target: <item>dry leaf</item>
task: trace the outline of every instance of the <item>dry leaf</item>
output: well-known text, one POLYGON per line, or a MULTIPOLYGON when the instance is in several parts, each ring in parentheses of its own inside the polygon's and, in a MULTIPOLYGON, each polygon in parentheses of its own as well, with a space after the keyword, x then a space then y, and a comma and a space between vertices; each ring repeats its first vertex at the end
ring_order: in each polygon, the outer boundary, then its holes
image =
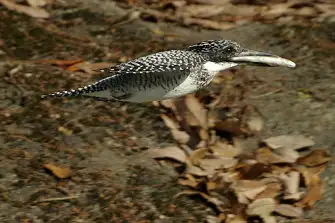
POLYGON ((209 18, 218 15, 224 11, 224 7, 223 6, 211 5, 204 5, 190 4, 192 5, 188 5, 185 7, 181 8, 181 10, 176 12, 185 17, 206 18, 209 18))
POLYGON ((261 217, 263 223, 276 223, 277 221, 275 216, 267 215, 263 216, 259 216, 261 217))
POLYGON ((212 181, 208 181, 207 183, 206 181, 206 187, 207 191, 215 190, 217 187, 218 186, 216 182, 212 181))
POLYGON ((224 168, 225 169, 230 168, 236 165, 238 161, 236 159, 232 158, 212 158, 210 159, 203 159, 199 160, 199 166, 208 172, 215 172, 215 170, 216 170, 224 168))
POLYGON ((233 28, 237 25, 233 23, 223 22, 219 22, 211 20, 203 19, 189 18, 185 18, 183 21, 185 25, 198 25, 205 28, 216 30, 225 30, 233 28))
POLYGON ((11 10, 26 14, 27 15, 36 18, 48 18, 50 17, 49 13, 45 10, 41 8, 32 7, 23 5, 17 4, 15 2, 8 0, 0 0, 0 4, 1 3, 10 10, 11 10))
POLYGON ((33 7, 41 7, 45 6, 47 2, 45 1, 47 0, 27 0, 28 4, 32 6, 33 7))
POLYGON ((171 129, 171 132, 173 137, 177 142, 181 144, 185 144, 189 141, 190 137, 185 131, 181 131, 177 129, 171 129))
POLYGON ((284 204, 278 204, 275 209, 274 211, 279 214, 286 217, 292 217, 297 218, 302 216, 303 214, 303 210, 301 208, 293 206, 294 205, 284 204))
POLYGON ((314 187, 312 186, 319 185, 321 183, 321 179, 320 178, 319 173, 313 173, 311 169, 310 168, 302 167, 298 167, 297 170, 301 173, 303 177, 304 183, 305 184, 307 188, 314 187))
POLYGON ((263 119, 260 117, 252 117, 247 123, 247 125, 250 130, 250 131, 255 132, 259 132, 263 129, 264 123, 263 119))
POLYGON ((160 116, 163 120, 166 126, 171 129, 179 129, 180 126, 179 125, 177 121, 164 114, 161 114, 160 116))
POLYGON ((60 126, 59 128, 58 126, 58 131, 62 133, 67 136, 71 136, 73 132, 73 131, 62 126, 60 126))
POLYGON ((218 211, 219 210, 220 212, 224 212, 226 210, 222 207, 224 204, 224 202, 215 197, 212 197, 204 193, 199 193, 201 197, 202 197, 208 202, 214 205, 218 211))
POLYGON ((286 188, 286 192, 289 194, 294 194, 299 192, 300 180, 300 173, 296 171, 293 171, 287 174, 282 174, 278 177, 284 182, 286 188))
POLYGON ((256 158, 258 162, 266 164, 284 163, 286 163, 286 161, 280 156, 274 153, 273 153, 271 149, 264 147, 266 148, 261 148, 256 151, 256 158))
POLYGON ((185 103, 190 112, 192 113, 195 118, 199 123, 202 128, 207 129, 207 111, 194 95, 190 94, 190 95, 185 96, 185 103))
POLYGON ((50 163, 51 164, 44 164, 44 168, 45 168, 51 171, 56 177, 61 179, 68 178, 71 174, 71 170, 67 168, 59 167, 55 165, 50 163))
POLYGON ((323 191, 323 184, 321 183, 318 185, 316 185, 310 188, 307 192, 306 196, 300 201, 295 204, 298 207, 312 207, 315 203, 321 199, 323 191))
POLYGON ((231 187, 235 193, 238 199, 239 203, 246 204, 250 203, 249 202, 249 200, 253 200, 257 195, 266 189, 266 187, 263 182, 259 181, 243 180, 238 180, 240 181, 233 182, 231 186, 231 187))
POLYGON ((194 165, 199 165, 199 160, 204 158, 207 154, 209 150, 206 148, 202 148, 198 149, 192 152, 188 158, 189 162, 194 165))
POLYGON ((248 133, 248 131, 242 128, 240 123, 236 121, 223 120, 216 120, 215 124, 214 125, 215 130, 220 131, 227 132, 231 133, 235 135, 243 135, 248 133))
POLYGON ((258 199, 249 204, 248 207, 246 211, 248 215, 267 216, 268 216, 275 210, 276 206, 276 202, 274 199, 270 198, 264 198, 262 199, 258 199))
POLYGON ((280 148, 282 149, 278 149, 273 152, 277 154, 284 160, 285 160, 285 163, 295 163, 299 157, 300 156, 298 152, 295 150, 288 148, 280 148))
POLYGON ((227 143, 220 142, 218 141, 217 143, 211 146, 210 147, 210 148, 214 155, 219 157, 226 158, 233 158, 237 156, 241 153, 241 150, 227 143))
POLYGON ((159 159, 166 158, 172 159, 179 162, 184 163, 186 162, 187 158, 187 157, 183 150, 180 148, 176 146, 172 146, 162 149, 152 149, 148 150, 149 153, 151 157, 156 159, 159 158, 159 159))
POLYGON ((206 171, 205 171, 202 169, 196 166, 190 165, 188 165, 186 171, 186 173, 191 174, 195 176, 207 176, 210 174, 206 171))
POLYGON ((302 135, 280 135, 282 136, 272 137, 269 138, 265 140, 264 139, 264 143, 273 149, 280 149, 284 148, 289 149, 299 149, 312 146, 315 144, 314 141, 302 135))
POLYGON ((198 182, 194 181, 196 180, 186 179, 179 179, 178 182, 180 185, 192 187, 192 188, 196 189, 198 185, 198 182))
POLYGON ((48 64, 60 66, 69 66, 82 62, 82 60, 80 59, 76 59, 72 60, 40 60, 39 62, 44 64, 48 64))
POLYGON ((331 158, 329 155, 327 150, 323 149, 318 149, 314 150, 307 155, 298 159, 297 163, 303 165, 310 167, 314 167, 325 163, 332 159, 331 158))
POLYGON ((246 221, 243 217, 230 214, 227 216, 227 218, 226 222, 229 223, 247 223, 247 219, 246 221))
POLYGON ((275 198, 280 194, 282 187, 283 186, 279 183, 269 183, 268 185, 267 183, 265 190, 264 190, 255 197, 255 199, 270 198, 275 198))
POLYGON ((92 63, 85 61, 83 62, 77 63, 67 68, 67 70, 74 72, 79 71, 84 71, 85 73, 92 74, 97 73, 97 72, 109 67, 111 67, 111 64, 109 63, 104 62, 96 63, 92 63))

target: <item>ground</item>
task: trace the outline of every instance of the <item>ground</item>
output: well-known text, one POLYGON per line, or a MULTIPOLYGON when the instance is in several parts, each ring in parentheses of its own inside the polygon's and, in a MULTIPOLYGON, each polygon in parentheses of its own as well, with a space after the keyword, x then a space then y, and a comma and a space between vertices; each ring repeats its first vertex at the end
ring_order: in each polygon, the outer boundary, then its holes
MULTIPOLYGON (((0 98, 1 120, 0 135, 0 219, 4 222, 203 222, 205 217, 214 212, 200 201, 186 197, 174 198, 182 189, 177 183, 177 174, 172 167, 159 165, 146 154, 147 148, 157 148, 173 145, 174 141, 159 115, 159 109, 149 104, 136 104, 113 102, 102 102, 85 99, 63 99, 41 100, 39 95, 52 91, 77 87, 99 78, 99 75, 91 75, 84 72, 71 72, 61 67, 41 62, 41 60, 58 60, 81 59, 86 61, 116 64, 123 60, 170 48, 178 48, 205 39, 224 38, 234 40, 249 48, 267 50, 297 62, 297 68, 293 70, 282 68, 242 68, 249 84, 248 95, 244 102, 257 108, 265 119, 265 129, 259 137, 298 133, 315 138, 318 147, 327 148, 331 154, 335 154, 335 48, 334 21, 325 21, 308 27, 271 24, 250 23, 237 28, 224 31, 200 30, 171 23, 153 23, 136 20, 121 24, 115 23, 126 13, 112 1, 94 0, 75 2, 71 5, 58 5, 52 8, 53 19, 43 21, 10 11, 0 6, 0 98), (46 162, 71 169, 71 178, 58 179, 43 167, 46 162), (68 197, 64 200, 43 201, 42 199, 68 197), (60 127, 71 129, 71 133, 63 132, 60 127)), ((335 162, 331 162, 323 177, 326 183, 323 199, 305 217, 316 222, 335 222, 334 206, 335 202, 335 162)), ((237 77, 243 82, 245 77, 237 77)))

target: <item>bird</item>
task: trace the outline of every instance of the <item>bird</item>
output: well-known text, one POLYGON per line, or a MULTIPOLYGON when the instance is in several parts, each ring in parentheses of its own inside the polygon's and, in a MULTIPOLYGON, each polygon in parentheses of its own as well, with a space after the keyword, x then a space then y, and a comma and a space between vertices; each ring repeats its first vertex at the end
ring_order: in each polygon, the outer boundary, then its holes
POLYGON ((94 98, 98 100, 117 101, 121 101, 137 103, 156 101, 180 97, 197 91, 207 86, 218 73, 223 71, 243 64, 248 65, 265 66, 276 67, 281 66, 291 68, 297 67, 295 63, 289 60, 270 53, 247 49, 232 40, 216 39, 202 41, 181 49, 177 49, 159 52, 140 57, 120 64, 116 66, 106 68, 101 70, 106 77, 91 84, 71 90, 60 91, 41 96, 42 98, 59 97, 76 97, 80 96, 94 98))

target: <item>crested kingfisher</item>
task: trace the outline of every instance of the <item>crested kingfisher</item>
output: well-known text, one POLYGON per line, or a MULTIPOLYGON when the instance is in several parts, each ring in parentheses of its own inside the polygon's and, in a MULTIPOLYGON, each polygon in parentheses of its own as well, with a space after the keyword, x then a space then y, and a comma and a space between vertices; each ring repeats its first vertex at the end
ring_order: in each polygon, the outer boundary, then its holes
POLYGON ((80 96, 91 97, 104 100, 113 100, 133 102, 146 102, 178 97, 194 92, 208 85, 217 73, 236 66, 244 64, 248 65, 271 66, 282 66, 292 68, 296 66, 294 62, 269 53, 245 49, 235 42, 230 40, 210 40, 197 43, 181 50, 171 50, 156 53, 142 57, 108 68, 102 70, 106 77, 94 83, 76 89, 65 91, 61 91, 42 96, 42 98, 51 97, 65 97, 80 96))

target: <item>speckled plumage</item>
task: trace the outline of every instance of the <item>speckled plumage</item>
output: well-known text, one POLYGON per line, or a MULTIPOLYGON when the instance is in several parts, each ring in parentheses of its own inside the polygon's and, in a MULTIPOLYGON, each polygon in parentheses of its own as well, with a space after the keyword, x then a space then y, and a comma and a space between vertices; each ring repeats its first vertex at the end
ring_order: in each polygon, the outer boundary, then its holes
POLYGON ((232 57, 244 51, 237 43, 227 40, 208 40, 191 46, 183 50, 173 50, 156 53, 146 56, 102 70, 107 77, 92 84, 73 90, 56 92, 47 96, 56 97, 85 96, 108 100, 118 100, 136 102, 159 100, 181 96, 198 90, 209 84, 209 83, 218 72, 239 65, 229 60, 232 57))

